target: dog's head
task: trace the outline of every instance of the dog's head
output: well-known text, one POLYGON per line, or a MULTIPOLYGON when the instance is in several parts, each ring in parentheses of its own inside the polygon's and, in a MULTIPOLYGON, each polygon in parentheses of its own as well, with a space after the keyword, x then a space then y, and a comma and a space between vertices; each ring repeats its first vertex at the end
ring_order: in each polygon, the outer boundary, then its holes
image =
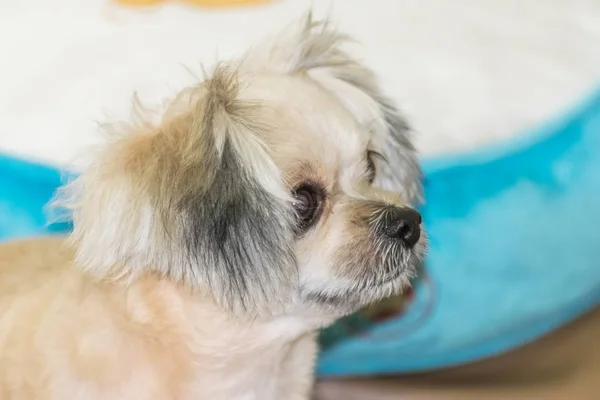
POLYGON ((407 283, 424 253, 425 241, 419 214, 411 208, 421 197, 420 170, 405 122, 381 92, 371 71, 339 49, 345 38, 324 25, 307 18, 300 28, 291 29, 276 40, 250 51, 246 56, 230 64, 218 66, 205 80, 177 96, 158 124, 144 123, 118 130, 88 169, 62 190, 59 197, 73 209, 74 231, 70 237, 77 247, 77 261, 87 272, 102 278, 132 279, 151 273, 210 294, 218 304, 234 313, 273 314, 300 308, 342 315, 399 290, 407 283))

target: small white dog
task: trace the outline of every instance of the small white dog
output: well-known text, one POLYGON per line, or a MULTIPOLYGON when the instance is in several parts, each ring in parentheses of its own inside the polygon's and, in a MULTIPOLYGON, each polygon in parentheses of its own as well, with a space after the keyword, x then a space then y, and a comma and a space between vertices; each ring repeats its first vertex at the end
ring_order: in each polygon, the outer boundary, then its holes
POLYGON ((381 92, 372 72, 340 49, 345 37, 309 17, 300 24, 231 63, 219 65, 208 78, 177 96, 157 124, 146 122, 116 129, 90 166, 58 194, 58 202, 72 209, 74 229, 69 238, 46 238, 9 243, 0 247, 0 399, 155 400, 309 399, 316 355, 316 331, 342 316, 405 288, 426 250, 420 215, 411 208, 421 197, 420 170, 405 122, 381 92))

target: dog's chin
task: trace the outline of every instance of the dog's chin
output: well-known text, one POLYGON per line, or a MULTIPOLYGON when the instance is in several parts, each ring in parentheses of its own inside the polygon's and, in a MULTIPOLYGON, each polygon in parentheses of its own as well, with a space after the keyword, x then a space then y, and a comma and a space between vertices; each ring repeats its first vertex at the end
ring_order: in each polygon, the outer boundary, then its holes
POLYGON ((329 285, 325 284, 317 288, 302 288, 302 297, 305 302, 328 314, 332 314, 340 317, 354 312, 388 297, 400 294, 410 286, 410 281, 415 275, 421 260, 415 259, 407 263, 403 263, 389 273, 383 275, 370 273, 365 273, 362 277, 349 279, 337 279, 329 285))

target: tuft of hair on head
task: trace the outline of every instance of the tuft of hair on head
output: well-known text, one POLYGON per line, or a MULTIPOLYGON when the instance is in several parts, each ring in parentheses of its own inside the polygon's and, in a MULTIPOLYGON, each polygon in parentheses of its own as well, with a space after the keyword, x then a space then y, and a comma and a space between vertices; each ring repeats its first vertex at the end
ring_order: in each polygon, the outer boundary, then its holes
POLYGON ((53 204, 70 209, 74 228, 69 240, 76 248, 76 264, 88 273, 100 279, 115 279, 127 282, 146 274, 154 274, 195 289, 209 292, 218 304, 234 314, 260 316, 276 314, 288 297, 298 274, 294 254, 293 217, 289 194, 262 138, 267 126, 260 119, 261 104, 239 99, 240 84, 236 69, 220 64, 206 80, 182 92, 171 104, 158 124, 143 123, 123 129, 99 151, 90 166, 58 192, 53 204))
POLYGON ((372 144, 383 157, 374 160, 378 174, 375 183, 385 189, 403 194, 408 202, 415 205, 423 201, 422 184, 422 174, 411 136, 411 130, 392 100, 384 94, 372 70, 344 50, 344 46, 353 40, 348 36, 336 30, 328 20, 315 20, 309 11, 302 19, 262 46, 252 50, 242 60, 240 69, 253 70, 267 69, 287 74, 302 73, 332 94, 353 114, 358 121, 373 132, 372 144))

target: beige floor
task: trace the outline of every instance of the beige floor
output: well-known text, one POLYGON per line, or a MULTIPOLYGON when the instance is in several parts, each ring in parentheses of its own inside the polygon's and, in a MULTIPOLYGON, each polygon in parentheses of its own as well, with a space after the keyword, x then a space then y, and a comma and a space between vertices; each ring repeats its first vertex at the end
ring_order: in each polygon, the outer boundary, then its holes
POLYGON ((343 382, 326 381, 318 384, 316 392, 316 400, 354 400, 358 399, 381 400, 490 400, 549 399, 588 400, 600 399, 600 308, 581 318, 570 325, 527 346, 496 358, 462 367, 424 375, 376 380, 351 380, 343 382))

